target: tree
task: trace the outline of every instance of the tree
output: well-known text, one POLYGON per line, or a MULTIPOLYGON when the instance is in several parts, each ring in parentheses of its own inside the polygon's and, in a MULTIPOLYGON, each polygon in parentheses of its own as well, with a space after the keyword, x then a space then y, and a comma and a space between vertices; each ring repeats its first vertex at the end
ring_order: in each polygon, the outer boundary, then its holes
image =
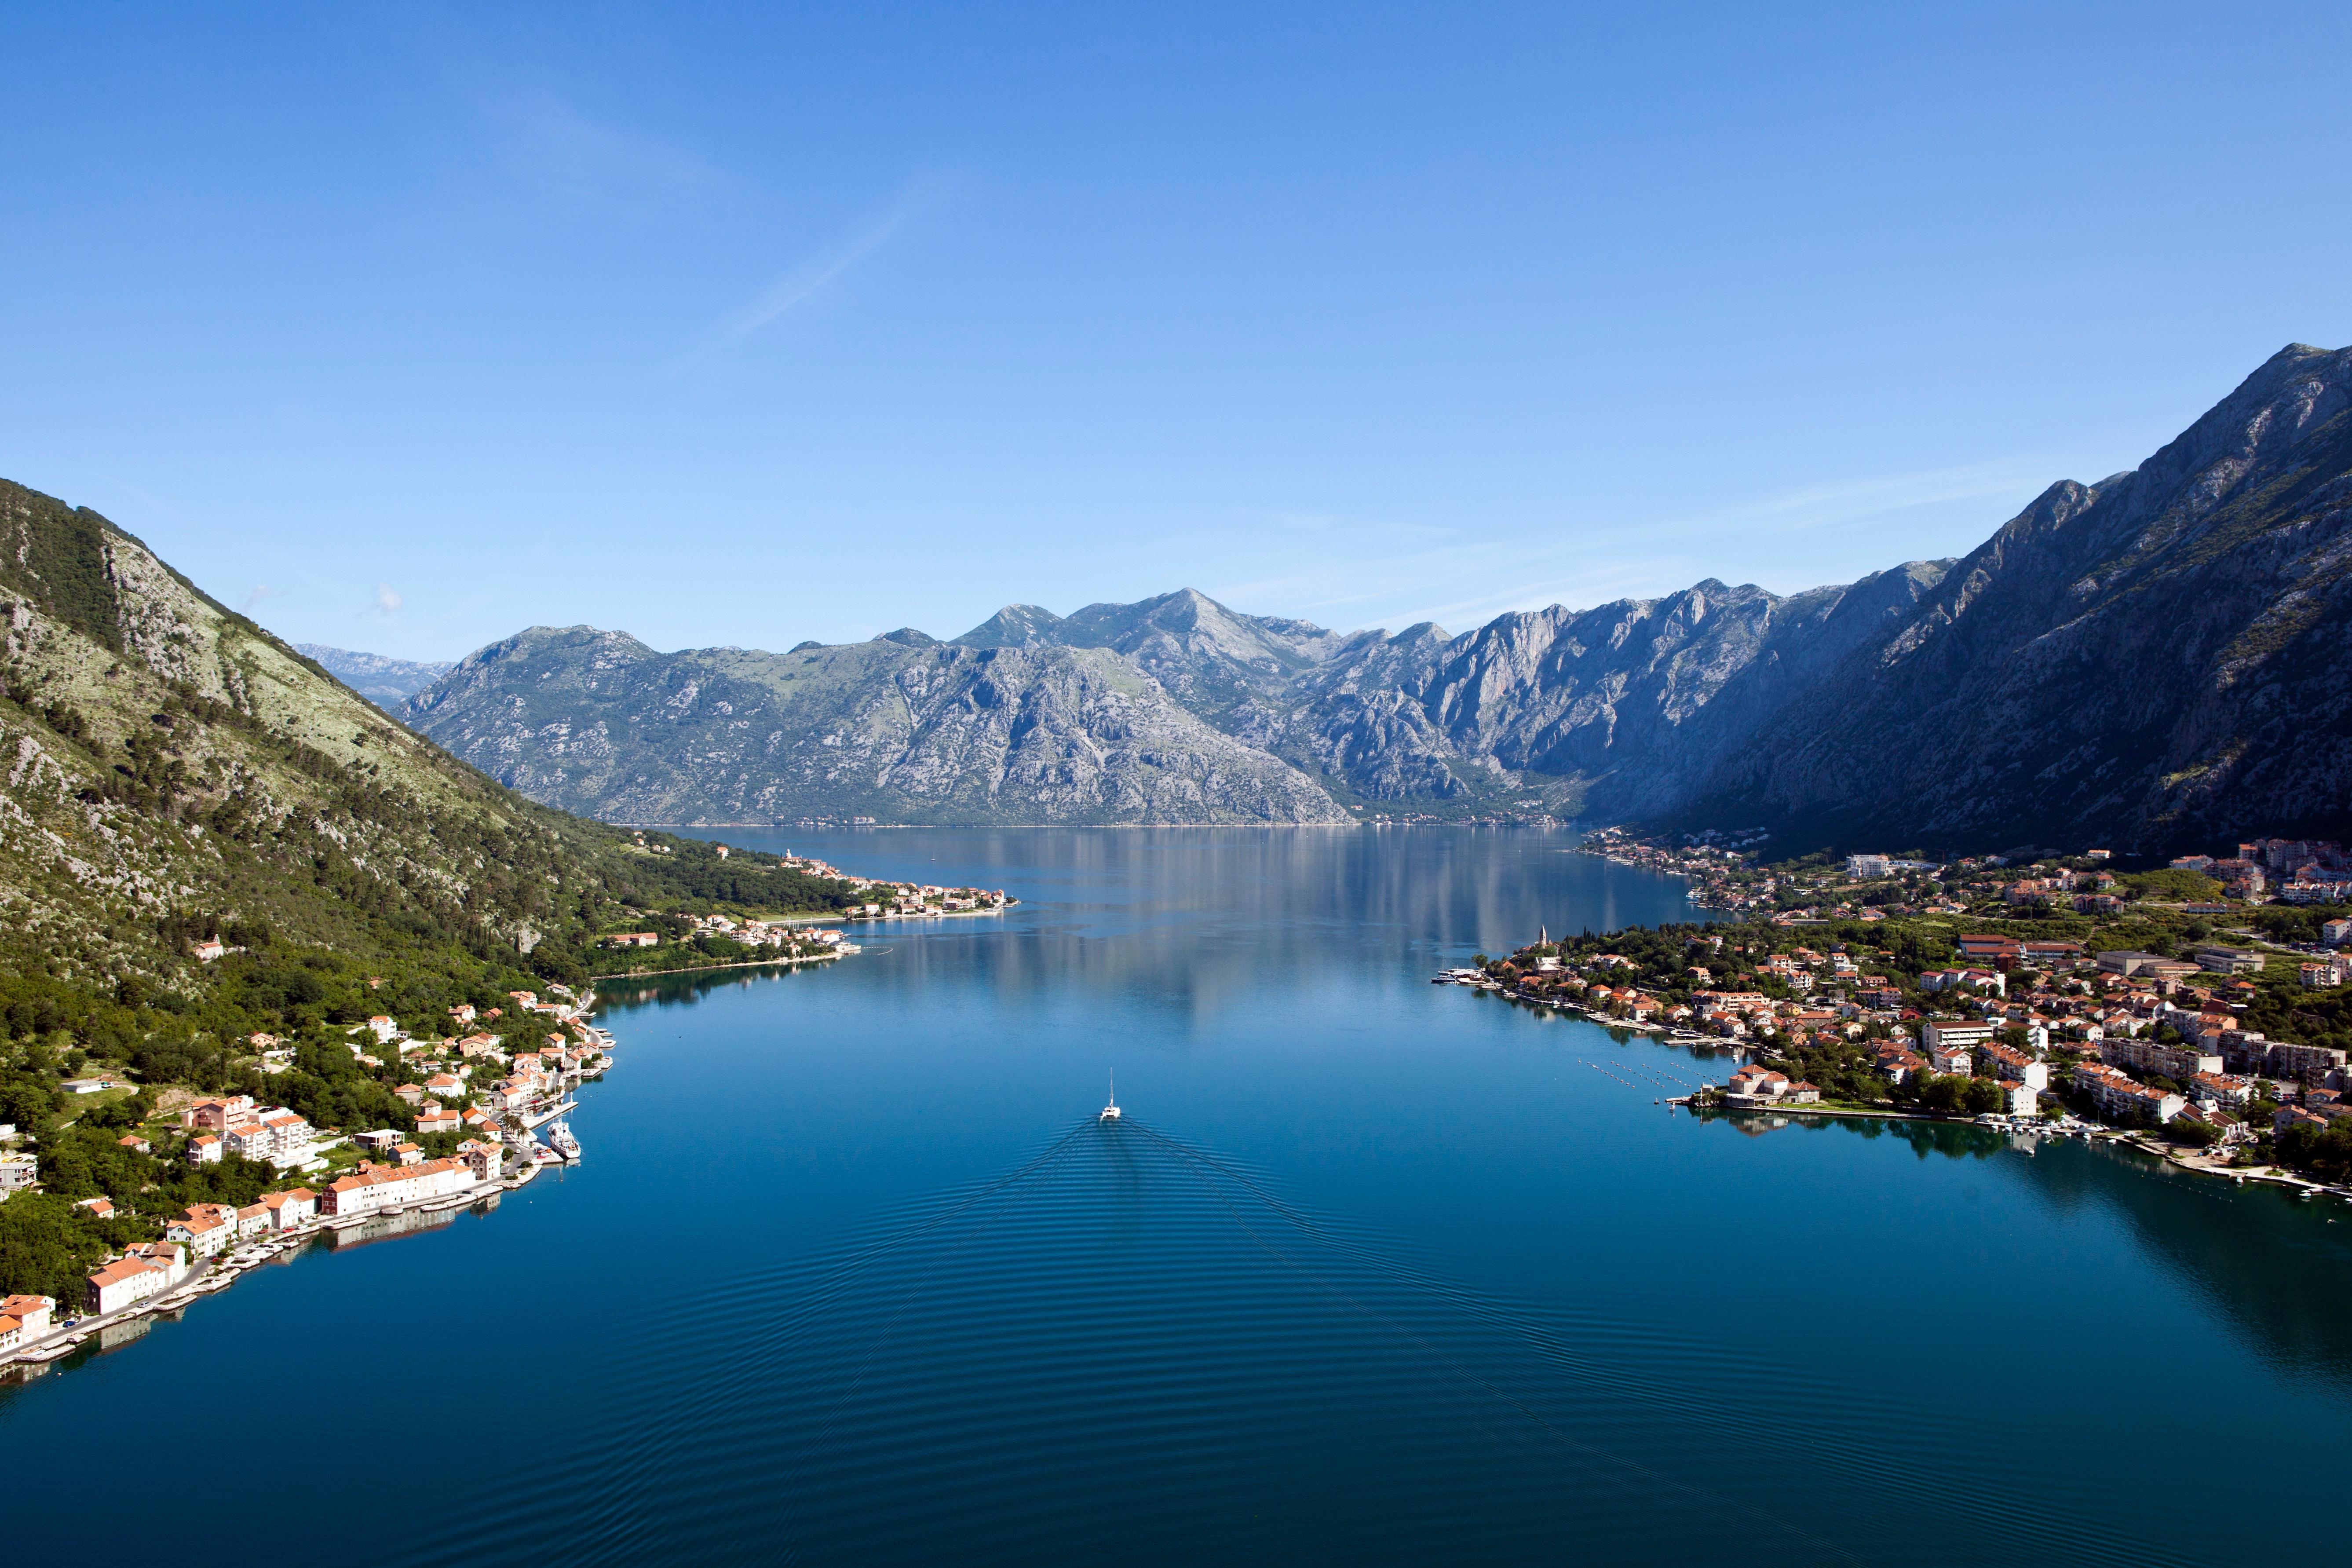
POLYGON ((84 1297, 84 1278, 108 1249, 101 1229, 65 1194, 19 1194, 0 1205, 0 1292, 54 1296, 67 1310, 78 1310, 84 1297))

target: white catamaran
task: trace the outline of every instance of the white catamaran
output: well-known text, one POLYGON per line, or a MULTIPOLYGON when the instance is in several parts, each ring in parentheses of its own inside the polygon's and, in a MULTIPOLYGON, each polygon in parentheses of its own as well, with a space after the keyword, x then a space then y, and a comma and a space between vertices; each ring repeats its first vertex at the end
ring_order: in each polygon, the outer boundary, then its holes
POLYGON ((1115 1081, 1115 1073, 1110 1078, 1110 1100, 1099 1114, 1098 1121, 1105 1121, 1120 1119, 1120 1110, 1116 1102, 1115 1081))

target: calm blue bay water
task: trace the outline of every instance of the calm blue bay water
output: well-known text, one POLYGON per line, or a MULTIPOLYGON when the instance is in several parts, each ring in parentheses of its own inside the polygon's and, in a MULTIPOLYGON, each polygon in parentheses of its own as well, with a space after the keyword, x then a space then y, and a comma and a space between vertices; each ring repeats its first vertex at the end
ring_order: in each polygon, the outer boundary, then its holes
POLYGON ((819 972, 682 978, 606 994, 621 1064, 575 1116, 587 1163, 431 1233, 301 1255, 114 1352, 0 1394, 0 1537, 16 1558, 53 1561, 136 1519, 166 1518, 175 1562, 908 1561, 2210 1563, 2339 1559, 2329 1501, 2352 1444, 2352 1220, 2067 1145, 2029 1157, 1972 1130, 1700 1122, 1654 1101, 1723 1065, 1426 981, 1434 968, 1554 930, 1685 917, 1679 886, 1570 853, 1565 833, 1454 829, 1388 833, 982 831, 722 835, 887 875, 1007 888, 1024 902, 1006 916, 872 929, 865 953, 819 972), (1127 1121, 1094 1121, 1114 1068, 1127 1121))

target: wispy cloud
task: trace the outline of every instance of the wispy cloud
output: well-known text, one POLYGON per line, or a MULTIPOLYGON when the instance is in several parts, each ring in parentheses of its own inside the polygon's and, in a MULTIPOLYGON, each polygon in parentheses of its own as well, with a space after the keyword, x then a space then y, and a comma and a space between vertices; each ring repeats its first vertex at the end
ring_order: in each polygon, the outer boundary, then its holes
POLYGON ((397 615, 402 609, 404 605, 403 596, 390 584, 379 583, 375 585, 372 608, 373 613, 384 616, 397 615))
POLYGON ((278 591, 268 584, 256 584, 244 597, 239 607, 241 613, 250 616, 263 601, 276 595, 278 591))
POLYGON ((650 195, 707 196, 732 191, 735 178, 692 151, 648 132, 593 119, 550 90, 528 89, 482 97, 478 101, 499 133, 500 158, 510 174, 521 182, 574 198, 600 201, 639 201, 650 195))
MULTIPOLYGON (((1307 510, 1272 510, 1249 514, 1252 525, 1264 531, 1253 554, 1259 573, 1207 590, 1223 601, 1274 606, 1336 626, 1400 626, 1431 620, 1457 632, 1502 614, 1562 603, 1582 609, 1621 599, 1656 596, 1713 574, 1737 581, 1759 572, 1759 548, 1765 559, 1851 558, 1857 540, 1883 532, 1890 547, 1854 574, 1894 565, 1905 537, 1916 538, 1919 522, 1905 514, 1976 501, 2019 503, 2043 486, 2057 467, 2046 458, 2021 456, 1954 467, 1823 481, 1691 511, 1496 529, 1372 521, 1307 510)), ((1783 592, 1812 585, 1775 577, 1771 585, 1783 592)), ((1987 534, 2007 511, 1988 510, 1981 531, 1987 534)))
POLYGON ((783 273, 705 331, 694 344, 668 366, 660 379, 670 382, 753 335, 799 307, 852 270, 938 201, 938 187, 930 182, 919 182, 815 254, 783 273))
POLYGON ((1643 536, 1689 538, 1727 531, 1790 533, 1869 522, 1921 507, 2019 493, 2048 483, 2053 469, 2046 457, 2019 456, 1962 466, 1823 482, 1686 515, 1625 525, 1643 536))

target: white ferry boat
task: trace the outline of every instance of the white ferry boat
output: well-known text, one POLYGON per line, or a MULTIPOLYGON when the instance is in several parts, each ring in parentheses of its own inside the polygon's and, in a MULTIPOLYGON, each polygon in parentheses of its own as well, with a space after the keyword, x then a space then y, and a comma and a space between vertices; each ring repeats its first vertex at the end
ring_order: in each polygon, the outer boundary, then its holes
POLYGON ((581 1147, 565 1120, 558 1119, 549 1125, 547 1134, 549 1143, 567 1163, 581 1159, 581 1147))

